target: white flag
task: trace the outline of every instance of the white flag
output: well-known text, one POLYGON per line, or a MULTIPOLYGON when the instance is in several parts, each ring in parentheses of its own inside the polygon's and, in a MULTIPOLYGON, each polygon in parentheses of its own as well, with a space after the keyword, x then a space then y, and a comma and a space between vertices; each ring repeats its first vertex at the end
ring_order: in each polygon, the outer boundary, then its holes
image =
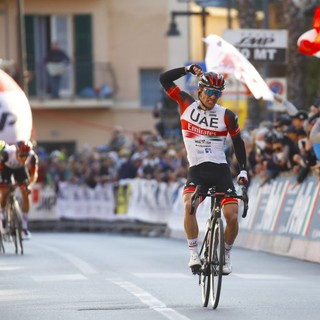
POLYGON ((273 93, 266 83, 251 63, 232 45, 219 36, 211 34, 203 40, 208 44, 205 61, 207 70, 225 74, 233 74, 236 79, 244 83, 248 88, 256 99, 260 99, 272 101, 274 100, 273 93))

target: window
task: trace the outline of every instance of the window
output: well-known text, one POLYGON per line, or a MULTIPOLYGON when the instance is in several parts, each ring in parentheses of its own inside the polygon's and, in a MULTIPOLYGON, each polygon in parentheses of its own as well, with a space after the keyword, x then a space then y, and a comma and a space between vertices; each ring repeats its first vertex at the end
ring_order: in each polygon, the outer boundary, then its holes
POLYGON ((72 62, 66 74, 63 76, 61 86, 61 96, 65 97, 69 97, 79 93, 84 87, 93 87, 92 35, 92 20, 90 15, 25 15, 25 22, 26 41, 27 57, 27 69, 32 72, 32 79, 29 84, 29 95, 44 97, 48 96, 50 88, 49 89, 47 73, 43 63, 52 42, 58 42, 61 48, 72 58, 72 62))
POLYGON ((162 95, 161 92, 161 86, 159 80, 159 76, 162 71, 161 69, 141 69, 140 72, 140 98, 141 106, 145 108, 153 108, 157 102, 158 101, 159 101, 162 95))

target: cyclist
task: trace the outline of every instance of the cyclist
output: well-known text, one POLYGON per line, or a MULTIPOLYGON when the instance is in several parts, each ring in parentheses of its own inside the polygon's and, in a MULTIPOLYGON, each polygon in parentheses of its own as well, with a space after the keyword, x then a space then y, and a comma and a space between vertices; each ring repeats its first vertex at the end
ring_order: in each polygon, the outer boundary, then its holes
MULTIPOLYGON (((196 185, 202 185, 202 192, 206 192, 208 188, 214 185, 217 192, 235 193, 235 189, 225 153, 225 143, 228 133, 231 137, 237 159, 239 164, 240 170, 237 180, 239 184, 248 184, 248 177, 246 167, 246 155, 244 143, 241 137, 237 116, 230 110, 216 103, 225 87, 225 81, 223 75, 213 72, 204 73, 200 66, 193 64, 186 67, 182 67, 169 70, 160 75, 160 83, 170 97, 178 103, 180 108, 180 118, 184 142, 187 152, 189 164, 188 176, 183 194, 184 208, 184 227, 190 253, 189 267, 194 271, 200 268, 201 264, 198 251, 198 235, 199 231, 196 214, 190 215, 192 193, 193 195, 196 185), (197 101, 189 94, 178 87, 174 82, 189 72, 198 77, 197 101)), ((226 221, 225 236, 225 258, 223 270, 223 274, 229 274, 232 270, 230 258, 230 252, 238 233, 238 200, 231 197, 223 199, 221 204, 226 221)))
MULTIPOLYGON (((1 174, 2 182, 4 185, 1 189, 1 207, 3 220, 6 220, 7 216, 5 210, 6 202, 9 191, 9 186, 12 182, 12 177, 19 186, 20 191, 21 189, 22 201, 21 209, 22 211, 23 223, 22 227, 23 229, 22 238, 26 240, 31 238, 31 234, 28 229, 28 214, 30 207, 30 187, 36 182, 38 175, 38 157, 33 149, 32 143, 29 141, 19 141, 15 144, 11 145, 6 145, 0 153, 1 174)), ((1 231, 6 232, 7 228, 1 231)))

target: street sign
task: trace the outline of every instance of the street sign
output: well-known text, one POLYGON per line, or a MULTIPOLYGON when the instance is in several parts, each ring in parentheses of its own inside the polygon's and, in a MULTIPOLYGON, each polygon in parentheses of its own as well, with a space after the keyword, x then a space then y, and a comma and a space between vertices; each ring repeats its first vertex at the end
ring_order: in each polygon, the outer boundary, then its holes
POLYGON ((247 29, 229 30, 229 29, 224 31, 223 36, 224 40, 225 40, 237 48, 249 61, 254 62, 270 62, 285 63, 286 59, 286 52, 288 41, 288 34, 287 30, 259 29, 247 29))

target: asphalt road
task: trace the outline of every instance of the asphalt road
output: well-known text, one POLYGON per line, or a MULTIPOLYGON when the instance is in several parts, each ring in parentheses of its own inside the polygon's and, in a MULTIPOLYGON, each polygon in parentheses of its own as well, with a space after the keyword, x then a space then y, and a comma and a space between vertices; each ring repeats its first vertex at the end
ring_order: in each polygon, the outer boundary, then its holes
POLYGON ((13 320, 17 319, 30 320, 38 319, 45 320, 78 320, 87 319, 138 320, 142 319, 155 320, 167 319, 178 320, 234 319, 241 320, 290 320, 316 320, 320 318, 320 265, 270 254, 234 248, 232 255, 233 273, 223 278, 222 293, 218 309, 202 308, 200 288, 197 282, 197 277, 192 275, 187 267, 188 253, 185 241, 158 237, 147 237, 110 233, 34 233, 31 241, 25 241, 25 256, 14 255, 11 244, 6 244, 6 253, 0 255, 0 311, 1 319, 13 320))

